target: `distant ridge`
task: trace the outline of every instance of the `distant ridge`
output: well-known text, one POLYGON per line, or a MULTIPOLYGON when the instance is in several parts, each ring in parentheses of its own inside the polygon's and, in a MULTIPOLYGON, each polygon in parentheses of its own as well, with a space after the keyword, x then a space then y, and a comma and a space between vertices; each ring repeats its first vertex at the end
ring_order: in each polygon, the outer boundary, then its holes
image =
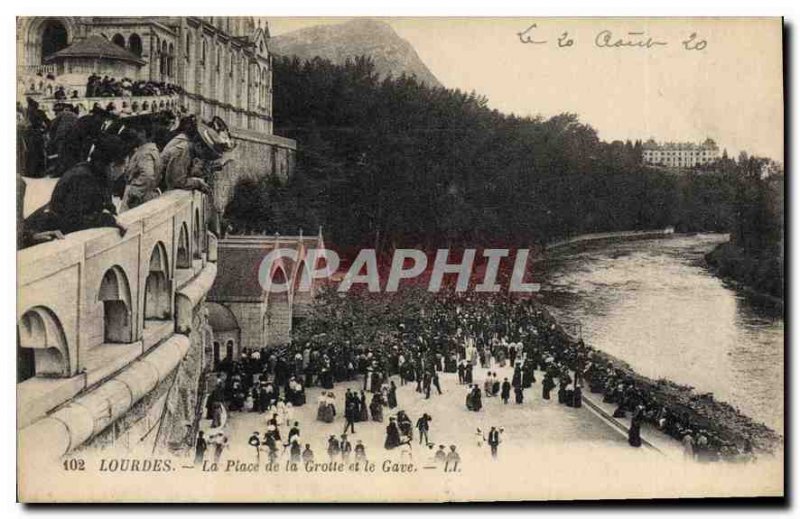
POLYGON ((340 24, 315 26, 297 30, 273 37, 270 41, 270 49, 273 53, 284 56, 295 56, 303 60, 308 60, 319 57, 338 64, 344 63, 347 59, 363 55, 368 56, 374 61, 376 72, 382 77, 393 76, 398 78, 401 74, 414 75, 420 81, 434 87, 442 86, 420 58, 411 44, 402 38, 386 22, 365 18, 357 18, 340 24))

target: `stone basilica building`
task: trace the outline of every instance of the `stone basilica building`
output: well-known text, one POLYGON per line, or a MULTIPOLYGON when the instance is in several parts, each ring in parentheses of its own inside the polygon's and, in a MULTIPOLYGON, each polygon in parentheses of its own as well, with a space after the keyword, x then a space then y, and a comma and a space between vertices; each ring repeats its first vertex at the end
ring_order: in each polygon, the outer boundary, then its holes
POLYGON ((232 126, 267 133, 272 133, 272 82, 271 59, 268 46, 269 32, 267 19, 248 17, 169 17, 147 18, 104 17, 18 18, 18 63, 23 72, 46 71, 58 75, 92 73, 125 75, 130 78, 177 84, 185 91, 184 105, 194 112, 207 118, 217 114, 232 126), (104 49, 93 36, 101 36, 110 44, 128 51, 114 53, 112 48, 104 49), (87 41, 94 42, 93 46, 82 45, 87 41))

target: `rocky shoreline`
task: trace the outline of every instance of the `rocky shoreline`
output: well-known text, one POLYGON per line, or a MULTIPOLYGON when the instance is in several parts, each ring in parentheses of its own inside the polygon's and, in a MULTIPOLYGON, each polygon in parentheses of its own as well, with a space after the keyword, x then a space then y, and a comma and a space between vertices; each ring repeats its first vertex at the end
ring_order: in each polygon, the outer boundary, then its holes
MULTIPOLYGON (((728 403, 715 400, 712 393, 697 393, 693 387, 680 385, 665 379, 654 380, 639 374, 625 361, 587 345, 596 356, 624 373, 634 381, 637 387, 643 388, 665 404, 669 409, 681 409, 682 414, 689 416, 691 422, 698 424, 710 431, 739 445, 749 442, 757 454, 777 454, 783 447, 783 436, 762 423, 756 421, 741 413, 728 403)), ((547 317, 564 335, 577 342, 544 306, 543 311, 547 317)))

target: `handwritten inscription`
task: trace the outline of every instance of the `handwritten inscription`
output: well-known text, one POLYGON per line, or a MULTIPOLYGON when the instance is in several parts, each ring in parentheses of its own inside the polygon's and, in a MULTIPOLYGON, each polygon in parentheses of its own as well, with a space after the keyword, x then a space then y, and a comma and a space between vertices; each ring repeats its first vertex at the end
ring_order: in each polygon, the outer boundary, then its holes
MULTIPOLYGON (((692 32, 678 42, 671 42, 657 36, 648 34, 644 31, 628 31, 620 34, 608 29, 602 29, 595 34, 591 42, 592 46, 599 49, 655 49, 661 47, 666 47, 672 44, 679 44, 684 51, 704 51, 709 43, 696 32, 692 32)), ((540 46, 552 43, 541 32, 537 24, 533 23, 524 30, 516 33, 520 43, 540 46)), ((578 44, 577 37, 573 37, 569 31, 560 31, 555 40, 554 46, 560 49, 573 47, 578 44)))

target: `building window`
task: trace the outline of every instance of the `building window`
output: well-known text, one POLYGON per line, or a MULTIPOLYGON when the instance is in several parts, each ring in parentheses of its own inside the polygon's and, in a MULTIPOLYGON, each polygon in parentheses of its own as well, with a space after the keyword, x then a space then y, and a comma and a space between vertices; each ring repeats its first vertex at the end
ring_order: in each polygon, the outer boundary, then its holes
POLYGON ((137 56, 141 58, 143 50, 141 37, 138 34, 134 33, 129 38, 128 42, 129 50, 137 56))
POLYGON ((125 37, 118 33, 113 36, 111 40, 114 44, 124 48, 126 47, 125 37))
POLYGON ((170 43, 169 45, 167 57, 167 73, 168 77, 174 77, 174 55, 175 53, 174 48, 174 44, 170 43))
POLYGON ((161 53, 159 63, 159 71, 161 75, 166 75, 167 71, 168 63, 167 64, 168 56, 168 45, 166 41, 161 42, 161 50, 160 48, 161 53))
POLYGON ((201 58, 201 65, 205 65, 207 57, 207 42, 205 38, 204 37, 202 41, 201 58))
POLYGON ((185 58, 187 62, 190 62, 191 60, 192 38, 191 33, 187 31, 185 41, 185 58))
POLYGON ((68 36, 67 30, 63 23, 57 20, 49 20, 44 25, 42 30, 40 55, 41 63, 44 63, 44 59, 50 55, 66 47, 67 46, 68 36))

